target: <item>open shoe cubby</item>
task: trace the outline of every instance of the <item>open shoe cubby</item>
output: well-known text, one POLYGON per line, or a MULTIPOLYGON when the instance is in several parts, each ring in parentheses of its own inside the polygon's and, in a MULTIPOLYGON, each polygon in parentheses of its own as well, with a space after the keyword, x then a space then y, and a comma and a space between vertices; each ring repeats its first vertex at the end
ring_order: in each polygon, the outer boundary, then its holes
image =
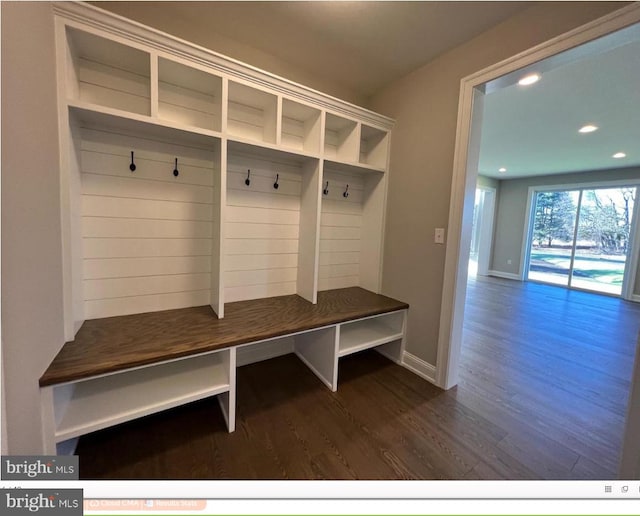
POLYGON ((179 124, 207 129, 220 132, 222 121, 222 78, 168 59, 158 58, 158 116, 163 119, 170 120, 179 124))
POLYGON ((86 4, 55 5, 59 94, 63 239, 65 336, 71 341, 83 320, 208 304, 223 318, 225 302, 295 293, 314 304, 318 291, 355 285, 379 293, 390 119, 148 29, 86 4), (329 195, 322 195, 327 180, 329 195))
POLYGON ((356 162, 358 154, 358 124, 356 121, 347 119, 327 112, 325 123, 324 155, 330 159, 346 162, 356 162))
POLYGON ((67 97, 74 100, 143 115, 151 115, 150 54, 133 47, 83 31, 69 28, 67 32, 67 53, 66 86, 67 97))
POLYGON ((235 82, 229 80, 228 103, 228 112, 227 129, 230 135, 246 140, 275 144, 277 131, 277 104, 278 99, 276 95, 235 82))
POLYGON ((229 431, 233 431, 234 420, 235 376, 235 349, 227 349, 211 353, 123 371, 76 382, 47 387, 47 397, 51 398, 52 416, 55 423, 55 442, 60 443, 94 431, 211 396, 222 395, 219 399, 224 416, 230 424, 229 431))

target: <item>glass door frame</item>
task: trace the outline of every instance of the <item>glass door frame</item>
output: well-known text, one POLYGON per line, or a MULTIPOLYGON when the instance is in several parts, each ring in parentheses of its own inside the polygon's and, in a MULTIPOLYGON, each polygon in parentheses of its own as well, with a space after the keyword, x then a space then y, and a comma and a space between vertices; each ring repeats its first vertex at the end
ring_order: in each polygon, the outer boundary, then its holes
POLYGON ((564 288, 611 296, 633 301, 640 302, 640 292, 633 294, 639 264, 640 244, 640 195, 640 178, 636 180, 620 180, 579 183, 531 186, 528 188, 527 205, 521 255, 519 276, 521 281, 529 281, 539 283, 543 282, 528 279, 530 264, 532 241, 534 226, 537 193, 560 191, 574 191, 579 190, 579 203, 576 210, 576 217, 574 229, 574 245, 577 234, 583 191, 591 189, 601 189, 631 187, 636 187, 636 198, 634 203, 630 234, 630 240, 626 256, 623 283, 620 295, 575 287, 571 283, 571 279, 575 254, 575 244, 572 249, 571 264, 567 285, 556 285, 564 288))

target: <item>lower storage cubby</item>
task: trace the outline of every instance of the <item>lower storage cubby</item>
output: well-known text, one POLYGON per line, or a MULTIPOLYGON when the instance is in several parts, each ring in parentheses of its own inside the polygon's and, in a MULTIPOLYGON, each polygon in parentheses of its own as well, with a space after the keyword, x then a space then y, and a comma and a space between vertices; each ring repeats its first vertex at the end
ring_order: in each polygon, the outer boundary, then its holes
POLYGON ((404 334, 404 325, 405 311, 400 311, 394 313, 386 314, 356 321, 342 324, 340 326, 339 348, 338 355, 341 357, 363 350, 402 339, 404 334))
POLYGON ((55 439, 57 443, 124 422, 211 396, 225 394, 225 400, 220 401, 231 431, 233 427, 229 412, 233 415, 233 409, 227 398, 235 391, 235 349, 227 349, 221 351, 165 363, 127 370, 108 375, 52 387, 55 427, 55 439))

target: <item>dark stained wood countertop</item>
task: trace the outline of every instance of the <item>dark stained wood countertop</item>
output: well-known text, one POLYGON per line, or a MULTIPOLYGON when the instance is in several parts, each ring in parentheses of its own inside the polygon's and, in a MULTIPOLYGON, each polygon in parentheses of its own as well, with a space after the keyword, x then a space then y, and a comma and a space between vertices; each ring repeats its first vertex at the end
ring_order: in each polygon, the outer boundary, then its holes
POLYGON ((66 343, 40 379, 40 386, 53 385, 126 369, 304 331, 371 316, 408 308, 408 304, 356 287, 319 292, 316 306, 296 295, 283 296, 225 304, 225 317, 219 320, 209 306, 205 306, 106 318, 85 321, 72 342, 66 343))

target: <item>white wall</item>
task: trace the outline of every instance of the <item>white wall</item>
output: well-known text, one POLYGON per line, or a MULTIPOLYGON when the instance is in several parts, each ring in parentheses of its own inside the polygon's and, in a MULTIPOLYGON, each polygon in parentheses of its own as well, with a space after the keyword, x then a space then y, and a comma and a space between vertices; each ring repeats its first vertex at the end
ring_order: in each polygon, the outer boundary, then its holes
POLYGON ((62 276, 59 183, 53 18, 50 4, 46 2, 1 2, 2 23, 1 74, 2 80, 2 186, 1 213, 2 258, 1 310, 4 371, 8 433, 11 437, 9 452, 13 454, 41 453, 40 413, 38 380, 63 343, 62 276))

